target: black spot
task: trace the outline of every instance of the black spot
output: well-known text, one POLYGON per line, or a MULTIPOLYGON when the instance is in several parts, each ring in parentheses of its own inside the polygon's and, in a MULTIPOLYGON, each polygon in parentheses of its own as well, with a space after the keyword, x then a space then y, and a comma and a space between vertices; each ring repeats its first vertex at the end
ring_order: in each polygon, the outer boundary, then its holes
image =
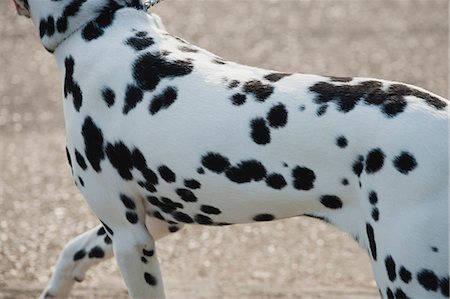
POLYGON ((229 83, 228 88, 232 89, 238 87, 240 83, 238 80, 233 80, 229 83))
POLYGON ((154 217, 161 220, 165 221, 165 218, 162 216, 160 212, 156 211, 154 211, 153 214, 154 217))
POLYGON ((292 74, 284 73, 270 73, 272 74, 265 75, 264 78, 271 82, 276 82, 287 76, 289 76, 292 74))
POLYGON ((79 176, 78 175, 78 179, 79 181, 81 186, 84 187, 85 185, 83 179, 79 176))
POLYGON ((126 208, 131 209, 135 209, 136 207, 136 205, 132 199, 127 196, 121 193, 120 198, 126 208))
POLYGON ((388 287, 386 291, 387 297, 389 299, 395 299, 394 296, 394 295, 391 289, 389 288, 388 287))
POLYGON ((281 174, 273 173, 271 174, 269 174, 266 178, 266 184, 271 188, 279 190, 283 188, 287 185, 286 181, 282 175, 281 174))
POLYGON ((148 263, 147 259, 145 257, 141 257, 141 261, 146 264, 148 263))
POLYGON ((131 180, 133 177, 131 171, 133 168, 133 164, 131 152, 125 144, 121 142, 113 144, 108 143, 105 150, 108 158, 112 165, 118 172, 121 177, 126 180, 131 180))
POLYGON ((143 255, 150 257, 154 255, 154 250, 147 250, 143 249, 143 255))
POLYGON ((304 112, 306 108, 305 105, 301 105, 299 108, 299 111, 303 112, 303 110, 304 112))
POLYGON ((303 167, 297 166, 297 167, 293 169, 292 174, 294 187, 299 190, 309 190, 313 189, 314 186, 314 182, 316 178, 315 174, 312 170, 305 167, 303 167))
POLYGON ((406 269, 405 267, 401 266, 399 271, 399 275, 402 281, 406 283, 409 283, 411 281, 412 277, 411 272, 406 269))
POLYGON ((142 34, 137 34, 135 35, 137 36, 128 38, 125 42, 125 44, 133 48, 134 50, 139 51, 143 50, 149 47, 154 44, 154 42, 153 38, 146 36, 142 36, 142 34))
POLYGON ((142 101, 143 97, 143 91, 136 86, 132 85, 128 85, 126 91, 124 102, 123 112, 124 114, 128 114, 131 110, 135 108, 138 103, 142 101))
POLYGON ((144 278, 147 284, 151 285, 152 286, 156 286, 157 284, 157 279, 152 275, 146 272, 144 274, 144 278))
POLYGON ((341 184, 345 186, 349 185, 349 183, 348 179, 345 178, 341 180, 341 184))
POLYGON ((73 259, 73 261, 76 261, 81 259, 85 257, 86 255, 86 251, 83 249, 82 249, 78 251, 74 254, 73 259))
POLYGON ((200 209, 203 212, 207 214, 211 214, 216 215, 220 214, 222 212, 217 208, 212 206, 206 205, 202 205, 200 209))
POLYGON ((162 179, 169 183, 172 183, 176 181, 176 176, 174 172, 169 168, 168 167, 163 165, 158 168, 158 171, 162 179))
POLYGON ((86 117, 86 118, 82 127, 82 134, 84 139, 85 147, 85 153, 88 160, 93 168, 96 172, 100 172, 101 170, 100 166, 100 162, 104 159, 105 155, 103 147, 103 141, 104 143, 102 131, 96 126, 91 117, 86 117))
POLYGON ((319 107, 317 110, 316 114, 317 116, 321 116, 325 114, 329 106, 326 104, 324 104, 320 106, 319 107))
POLYGON ((190 189, 195 189, 193 190, 201 188, 201 186, 200 182, 197 181, 193 179, 188 179, 190 180, 184 180, 184 183, 185 187, 189 188, 190 189))
POLYGON ((83 157, 78 151, 78 150, 75 149, 75 154, 76 160, 79 166, 84 170, 88 169, 87 168, 87 165, 83 157))
POLYGON ((148 91, 154 90, 162 78, 172 78, 180 76, 184 76, 192 72, 193 68, 192 62, 188 60, 182 60, 168 61, 161 55, 150 53, 146 53, 138 57, 138 58, 133 64, 133 76, 136 81, 138 86, 142 89, 148 91))
POLYGON ((138 221, 138 216, 135 212, 129 211, 126 212, 126 217, 128 221, 132 224, 136 224, 138 221))
POLYGON ((273 128, 278 128, 283 127, 287 124, 288 114, 286 108, 283 104, 279 103, 271 108, 267 116, 267 121, 268 119, 269 125, 273 128))
POLYGON ((66 156, 70 167, 72 168, 72 162, 70 154, 68 149, 66 146, 65 150, 66 148, 66 156))
POLYGON ((262 163, 258 161, 254 160, 249 160, 245 161, 241 161, 237 166, 233 166, 227 169, 226 174, 227 178, 234 182, 239 183, 248 183, 252 181, 259 181, 263 179, 266 175, 266 170, 262 163))
POLYGON ((413 155, 407 152, 402 152, 399 156, 395 157, 393 161, 395 168, 401 173, 406 175, 417 167, 417 162, 413 155))
POLYGON ((343 136, 339 136, 336 140, 336 144, 341 148, 345 148, 348 144, 348 143, 347 139, 343 136))
POLYGON ((390 255, 385 258, 385 264, 387 273, 390 281, 395 281, 396 277, 396 267, 395 262, 392 257, 390 255))
POLYGON ((275 219, 275 217, 273 215, 269 214, 259 214, 253 217, 254 222, 255 221, 271 221, 275 219))
POLYGON ((182 212, 178 211, 177 211, 172 214, 175 220, 185 223, 193 223, 194 221, 190 216, 182 212))
POLYGON ((368 153, 366 161, 366 171, 368 174, 372 174, 378 171, 383 167, 385 155, 378 147, 377 149, 372 150, 368 153))
POLYGON ((88 258, 103 258, 105 255, 105 253, 103 249, 98 246, 94 246, 90 251, 88 256, 90 257, 88 258))
POLYGON ((73 98, 73 103, 76 110, 76 111, 80 111, 81 105, 82 107, 83 97, 82 92, 80 87, 73 77, 74 76, 74 72, 75 62, 72 56, 70 56, 65 59, 65 69, 64 92, 64 96, 67 100, 68 95, 71 94, 73 98))
POLYGON ((372 209, 372 213, 371 215, 373 219, 373 220, 378 221, 379 219, 379 212, 378 208, 374 208, 372 209))
POLYGON ((369 194, 369 202, 373 205, 377 204, 378 200, 378 197, 376 192, 375 191, 371 191, 369 194))
POLYGON ((212 62, 216 64, 223 65, 227 64, 226 63, 223 59, 219 58, 215 58, 217 59, 213 59, 212 62))
POLYGON ((431 250, 434 252, 438 252, 439 250, 437 247, 433 246, 431 246, 431 250))
POLYGON ((107 235, 106 235, 104 239, 104 242, 107 244, 111 244, 112 242, 111 238, 107 235))
POLYGON ((102 91, 102 95, 103 99, 109 108, 110 107, 115 104, 115 94, 113 90, 109 88, 104 88, 102 91))
POLYGON ((175 87, 167 87, 161 94, 154 96, 154 97, 150 103, 149 110, 151 115, 152 114, 153 115, 157 113, 161 110, 163 109, 167 109, 174 103, 177 98, 177 88, 175 87))
POLYGON ((211 218, 205 215, 199 214, 197 214, 194 218, 196 223, 204 225, 209 225, 213 224, 213 222, 211 218))
POLYGON ((375 239, 374 231, 372 226, 368 223, 366 223, 366 230, 370 248, 370 250, 372 257, 376 262, 377 259, 377 249, 375 239))
POLYGON ((404 293, 402 289, 398 288, 397 288, 395 292, 395 299, 409 299, 409 297, 404 293))
POLYGON ((343 204, 341 199, 338 197, 334 195, 323 195, 325 196, 321 196, 320 201, 323 205, 331 209, 338 209, 342 208, 343 204))
POLYGON ((439 284, 439 280, 437 276, 433 271, 425 269, 423 269, 418 273, 417 274, 417 278, 418 282, 422 285, 425 290, 430 291, 437 291, 439 284))
POLYGON ((329 79, 333 82, 349 82, 353 80, 353 78, 351 77, 342 77, 330 76, 329 79))
POLYGON ((201 161, 202 165, 211 171, 212 171, 219 174, 225 171, 230 165, 229 159, 217 153, 214 153, 210 152, 203 156, 201 161))
POLYGON ((99 236, 107 234, 106 233, 105 229, 103 228, 105 227, 101 227, 97 232, 98 237, 99 236))
POLYGON ((68 21, 66 17, 60 17, 56 22, 56 28, 59 33, 62 33, 66 31, 68 27, 68 21))
POLYGON ((187 189, 181 188, 180 188, 176 190, 176 192, 180 197, 183 201, 188 202, 195 202, 197 201, 197 197, 195 196, 193 192, 187 189))
POLYGON ((203 168, 202 167, 198 167, 197 169, 197 173, 200 174, 204 174, 205 172, 203 168))
POLYGON ((243 91, 246 93, 250 93, 254 95, 256 99, 257 100, 262 102, 266 100, 273 92, 274 91, 274 87, 269 84, 265 84, 258 80, 252 80, 247 82, 246 82, 243 87, 243 91))
POLYGON ((199 50, 191 47, 185 46, 182 46, 178 47, 179 50, 183 52, 191 53, 195 53, 199 52, 199 50))
POLYGON ((239 106, 245 103, 246 99, 246 95, 239 93, 232 95, 231 100, 233 105, 239 106))
POLYGON ((177 226, 169 226, 169 232, 174 233, 178 231, 179 229, 179 227, 177 226))
POLYGON ((362 156, 358 156, 358 158, 353 164, 353 171, 359 178, 364 168, 364 157, 362 156))
POLYGON ((270 143, 271 139, 270 132, 269 128, 267 127, 265 119, 261 118, 256 118, 251 121, 251 134, 250 134, 254 142, 258 144, 263 145, 270 143))
POLYGON ((447 277, 440 280, 440 282, 441 294, 446 297, 449 297, 449 278, 447 275, 447 277))

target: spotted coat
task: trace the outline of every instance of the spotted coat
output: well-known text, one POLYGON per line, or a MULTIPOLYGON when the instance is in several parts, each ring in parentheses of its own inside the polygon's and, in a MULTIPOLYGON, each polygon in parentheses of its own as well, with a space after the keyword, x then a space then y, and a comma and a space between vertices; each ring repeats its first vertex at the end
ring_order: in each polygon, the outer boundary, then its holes
POLYGON ((88 266, 112 255, 112 246, 131 298, 164 297, 161 278, 153 240, 178 230, 185 224, 220 226, 257 221, 268 221, 304 215, 327 221, 353 236, 370 255, 381 298, 449 298, 448 247, 448 100, 414 86, 377 79, 332 77, 284 73, 245 66, 227 61, 166 32, 158 17, 143 11, 140 1, 111 0, 29 1, 21 1, 17 5, 23 10, 29 10, 45 48, 54 54, 61 70, 64 87, 64 108, 67 137, 67 153, 75 182, 103 224, 69 242, 42 297, 66 297, 74 281, 81 281, 88 266))

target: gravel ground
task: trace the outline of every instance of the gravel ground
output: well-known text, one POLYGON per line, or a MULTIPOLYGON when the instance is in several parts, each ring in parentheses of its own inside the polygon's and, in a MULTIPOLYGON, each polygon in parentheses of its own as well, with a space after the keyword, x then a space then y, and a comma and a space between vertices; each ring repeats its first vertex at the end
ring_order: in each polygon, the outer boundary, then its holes
MULTIPOLYGON (((166 0, 155 9, 165 22, 168 30, 227 59, 250 65, 291 72, 377 77, 415 84, 443 96, 448 96, 448 0, 289 0, 199 1, 166 0)), ((30 21, 16 17, 10 1, 0 1, 0 298, 36 298, 48 278, 62 246, 74 236, 96 225, 97 221, 74 186, 64 154, 64 135, 60 78, 53 58, 42 49, 30 21)), ((210 298, 359 298, 379 298, 367 255, 345 234, 324 223, 308 219, 298 218, 255 225, 240 225, 222 228, 190 227, 157 243, 169 299, 210 298)), ((72 298, 127 298, 125 289, 113 261, 108 261, 89 272, 86 281, 76 286, 72 298)))

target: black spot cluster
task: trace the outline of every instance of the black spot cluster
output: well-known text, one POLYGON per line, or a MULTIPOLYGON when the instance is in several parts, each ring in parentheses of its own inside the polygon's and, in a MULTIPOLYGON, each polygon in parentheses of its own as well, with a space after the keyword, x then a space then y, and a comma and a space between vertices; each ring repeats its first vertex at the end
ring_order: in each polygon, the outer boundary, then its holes
POLYGON ((136 224, 138 221, 138 216, 135 210, 136 210, 136 205, 134 201, 129 197, 123 194, 121 194, 120 197, 120 199, 125 207, 127 208, 127 210, 125 214, 127 220, 132 224, 136 224))
POLYGON ((81 249, 76 252, 73 257, 73 262, 83 259, 87 254, 88 258, 104 258, 105 254, 104 250, 99 246, 94 246, 96 247, 91 248, 89 252, 85 252, 87 251, 85 249, 81 249))
POLYGON ((359 83, 355 85, 345 84, 337 85, 327 82, 318 82, 309 88, 310 91, 316 94, 315 103, 321 105, 327 104, 331 102, 336 104, 338 111, 347 113, 352 110, 361 102, 367 105, 371 105, 378 106, 383 114, 389 118, 392 118, 403 112, 406 109, 407 103, 405 96, 414 96, 423 99, 429 105, 438 110, 443 110, 447 105, 447 103, 428 93, 420 91, 408 86, 400 84, 394 84, 390 85, 387 91, 383 91, 381 82, 372 80, 359 83))
POLYGON ((73 79, 75 63, 73 56, 65 57, 65 69, 64 92, 64 96, 67 100, 68 94, 72 95, 73 99, 73 103, 76 111, 79 111, 82 105, 83 99, 83 95, 80 87, 78 83, 73 79))
MULTIPOLYGON (((280 190, 287 186, 286 179, 280 173, 269 173, 261 162, 253 159, 241 161, 235 165, 231 165, 229 159, 218 153, 209 152, 201 157, 201 162, 203 166, 209 170, 218 174, 223 174, 231 181, 238 184, 257 182, 264 180, 267 186, 273 189, 280 190)), ((301 190, 311 190, 316 177, 313 171, 304 167, 296 166, 292 171, 293 184, 294 188, 301 190)))
MULTIPOLYGON (((422 269, 416 273, 416 278, 418 282, 426 291, 433 292, 439 292, 445 297, 449 297, 449 277, 440 277, 431 270, 429 269, 422 269)), ((398 273, 396 263, 394 259, 391 255, 387 255, 385 259, 385 265, 388 278, 391 282, 395 282, 398 276, 404 284, 408 284, 412 281, 413 277, 412 273, 408 269, 403 266, 398 267, 398 273)), ((387 298, 411 298, 400 288, 396 288, 395 293, 389 288, 387 288, 386 292, 387 298)))
POLYGON ((156 185, 158 185, 158 178, 156 174, 153 170, 148 167, 145 157, 139 149, 135 148, 131 150, 122 142, 120 141, 114 144, 108 143, 106 147, 106 154, 113 167, 116 169, 121 177, 126 180, 132 180, 133 178, 132 170, 136 169, 140 171, 145 181, 138 181, 138 184, 145 189, 150 192, 156 192, 156 185))
POLYGON ((104 227, 101 227, 97 232, 97 236, 104 236, 104 242, 109 245, 110 244, 112 243, 112 239, 106 234, 106 231, 104 227))
POLYGON ((142 252, 141 261, 145 264, 149 263, 147 259, 153 257, 154 255, 154 250, 149 250, 143 249, 142 252))
POLYGON ((369 194, 369 202, 370 202, 372 206, 372 210, 371 215, 373 219, 373 220, 377 222, 379 220, 379 216, 380 214, 379 210, 376 206, 376 205, 378 202, 378 197, 376 192, 375 191, 371 191, 369 194))
MULTIPOLYGON (((184 76, 192 72, 193 65, 190 59, 170 61, 165 58, 161 53, 157 54, 153 53, 144 53, 137 58, 133 65, 133 77, 136 83, 128 84, 124 101, 123 114, 127 114, 137 106, 143 99, 145 92, 150 92, 154 90, 162 79, 166 78, 170 79, 175 77, 184 76)), ((177 98, 178 92, 177 88, 173 86, 168 86, 160 94, 154 95, 149 105, 149 113, 153 115, 164 109, 168 109, 173 104, 177 98)), ((151 45, 150 37, 141 36, 142 32, 135 34, 140 35, 127 40, 126 43, 131 45, 136 48, 143 49, 145 45, 151 45)))
POLYGON ((250 135, 252 139, 256 144, 263 145, 270 143, 271 139, 271 132, 269 127, 274 129, 278 129, 282 128, 287 125, 288 117, 288 112, 284 104, 278 103, 272 107, 265 118, 261 117, 257 117, 251 120, 250 125, 251 130, 250 135))

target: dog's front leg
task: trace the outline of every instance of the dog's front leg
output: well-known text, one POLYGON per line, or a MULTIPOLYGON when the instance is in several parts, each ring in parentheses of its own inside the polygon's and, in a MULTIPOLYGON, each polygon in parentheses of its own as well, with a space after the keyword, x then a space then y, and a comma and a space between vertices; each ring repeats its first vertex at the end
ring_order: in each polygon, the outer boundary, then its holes
POLYGON ((67 298, 72 288, 75 281, 80 282, 84 279, 86 271, 91 267, 113 256, 112 240, 103 227, 100 225, 95 228, 88 231, 78 236, 69 242, 64 248, 58 260, 51 278, 46 288, 39 298, 41 299, 58 298, 67 298))

